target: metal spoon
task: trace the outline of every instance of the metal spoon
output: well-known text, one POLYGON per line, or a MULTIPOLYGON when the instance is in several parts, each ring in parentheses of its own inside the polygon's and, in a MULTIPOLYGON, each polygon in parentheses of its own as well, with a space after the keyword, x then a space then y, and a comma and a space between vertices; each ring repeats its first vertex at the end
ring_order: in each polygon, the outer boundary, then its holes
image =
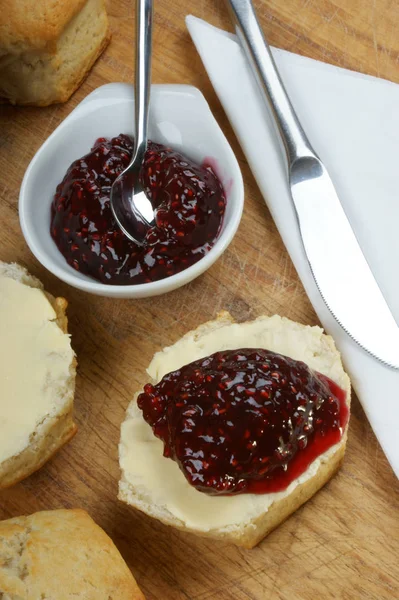
POLYGON ((147 146, 147 136, 151 78, 152 24, 152 0, 136 0, 136 58, 135 81, 135 141, 132 159, 129 165, 118 177, 112 185, 110 199, 111 208, 117 223, 124 235, 141 246, 149 228, 154 224, 154 212, 150 201, 146 196, 140 180, 140 173, 147 146))

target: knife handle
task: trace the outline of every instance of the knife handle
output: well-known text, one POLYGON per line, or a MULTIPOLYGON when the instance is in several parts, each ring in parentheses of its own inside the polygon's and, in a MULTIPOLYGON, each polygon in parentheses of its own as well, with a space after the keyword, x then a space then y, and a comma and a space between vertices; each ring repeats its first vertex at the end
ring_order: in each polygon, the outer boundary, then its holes
POLYGON ((285 148, 289 169, 299 158, 308 157, 314 157, 318 158, 309 141, 299 121, 280 76, 269 46, 264 36, 260 26, 251 0, 226 0, 228 6, 235 25, 237 35, 251 65, 261 89, 274 117, 285 148))
POLYGON ((136 161, 138 154, 144 159, 144 155, 147 147, 147 139, 148 119, 151 85, 151 68, 153 16, 153 0, 136 0, 136 46, 135 69, 135 141, 131 164, 136 161))

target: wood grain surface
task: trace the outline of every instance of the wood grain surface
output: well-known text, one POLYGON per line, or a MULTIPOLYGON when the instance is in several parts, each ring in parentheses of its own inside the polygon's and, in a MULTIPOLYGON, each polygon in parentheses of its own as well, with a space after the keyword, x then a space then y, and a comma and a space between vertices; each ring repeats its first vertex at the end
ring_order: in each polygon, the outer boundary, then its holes
MULTIPOLYGON (((15 487, 0 494, 0 518, 60 507, 84 507, 107 532, 112 536, 149 600, 348 599, 391 599, 399 597, 399 563, 398 484, 356 398, 354 402, 346 460, 340 473, 320 492, 258 547, 249 551, 174 531, 119 503, 116 498, 119 473, 117 451, 120 424, 134 391, 145 381, 145 369, 155 351, 179 338, 184 332, 215 316, 219 309, 228 309, 236 319, 243 320, 263 314, 279 313, 303 323, 316 324, 317 319, 294 270, 246 162, 185 29, 184 16, 190 12, 226 29, 231 28, 222 0, 156 0, 155 11, 153 82, 189 83, 200 87, 237 155, 244 176, 246 199, 244 217, 234 241, 224 255, 207 273, 184 288, 159 298, 136 301, 114 300, 88 296, 67 286, 46 272, 29 252, 19 229, 17 205, 20 184, 26 167, 37 149, 79 101, 99 85, 115 81, 133 81, 134 0, 108 0, 113 40, 81 87, 67 104, 43 109, 0 107, 0 260, 20 262, 41 279, 51 293, 65 296, 69 301, 70 332, 79 363, 76 399, 76 418, 80 429, 76 437, 36 474, 15 487)), ((399 0, 256 0, 256 6, 267 37, 273 45, 311 57, 399 82, 399 0)), ((102 133, 93 131, 93 140, 102 133)))

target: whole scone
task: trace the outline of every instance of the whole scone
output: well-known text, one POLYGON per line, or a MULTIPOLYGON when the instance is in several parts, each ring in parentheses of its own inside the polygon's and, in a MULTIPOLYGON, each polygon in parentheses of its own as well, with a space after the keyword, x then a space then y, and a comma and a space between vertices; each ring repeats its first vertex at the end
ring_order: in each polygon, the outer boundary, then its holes
MULTIPOLYGON (((232 495, 209 495, 191 486, 175 461, 163 456, 164 444, 154 434, 138 406, 137 394, 128 408, 125 421, 122 425, 119 453, 122 474, 119 486, 119 499, 168 525, 203 536, 226 541, 248 548, 253 547, 318 491, 337 471, 343 459, 347 436, 347 423, 344 427, 339 441, 314 459, 303 473, 295 479, 282 491, 267 493, 243 493, 232 495)), ((226 311, 213 321, 204 324, 184 336, 173 345, 155 354, 148 370, 152 383, 156 384, 167 374, 180 369, 185 365, 225 350, 237 350, 245 348, 265 349, 302 362, 330 379, 344 391, 346 413, 350 404, 350 381, 343 369, 340 356, 331 337, 324 334, 321 328, 302 325, 277 315, 260 317, 252 322, 236 323, 226 311)), ((184 417, 190 419, 191 410, 197 410, 190 405, 184 417)), ((190 453, 193 461, 202 457, 190 453)), ((218 431, 218 435, 224 436, 224 431, 218 431)), ((188 429, 195 426, 187 423, 188 429)), ((213 434, 206 430, 207 437, 213 434)), ((247 442, 243 436, 242 445, 247 442)))
POLYGON ((84 600, 145 600, 126 564, 111 539, 83 510, 61 510, 41 512, 0 522, 0 597, 6 600, 69 600, 73 598, 84 600))
POLYGON ((46 0, 0 0, 0 100, 12 102, 12 104, 46 106, 52 104, 67 101, 83 80, 109 41, 110 35, 104 0, 59 0, 53 3, 46 0))
POLYGON ((0 261, 0 360, 0 489, 13 485, 41 467, 60 447, 72 438, 76 431, 76 426, 73 420, 73 405, 76 371, 76 361, 67 331, 66 302, 65 298, 55 298, 44 291, 41 282, 17 264, 7 264, 0 261))

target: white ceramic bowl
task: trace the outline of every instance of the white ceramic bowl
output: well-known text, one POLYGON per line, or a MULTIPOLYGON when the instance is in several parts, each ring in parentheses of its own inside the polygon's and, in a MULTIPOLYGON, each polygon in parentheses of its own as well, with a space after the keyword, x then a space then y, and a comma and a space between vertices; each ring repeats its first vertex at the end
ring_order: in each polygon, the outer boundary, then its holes
POLYGON ((149 125, 149 137, 154 141, 171 145, 199 163, 206 159, 210 160, 223 184, 226 191, 227 203, 222 229, 216 242, 208 254, 195 264, 183 271, 166 279, 146 284, 118 286, 104 284, 76 271, 69 266, 52 239, 50 233, 50 207, 57 184, 61 182, 70 164, 88 152, 98 137, 111 137, 122 133, 133 134, 134 96, 133 87, 126 84, 108 84, 97 89, 81 102, 44 143, 32 160, 25 174, 20 191, 19 205, 20 223, 25 239, 31 250, 44 267, 65 282, 81 290, 103 296, 125 298, 141 298, 168 292, 185 284, 197 277, 212 265, 228 246, 237 230, 242 215, 244 196, 241 172, 232 150, 211 112, 208 105, 200 91, 194 87, 182 85, 152 85, 149 125))

